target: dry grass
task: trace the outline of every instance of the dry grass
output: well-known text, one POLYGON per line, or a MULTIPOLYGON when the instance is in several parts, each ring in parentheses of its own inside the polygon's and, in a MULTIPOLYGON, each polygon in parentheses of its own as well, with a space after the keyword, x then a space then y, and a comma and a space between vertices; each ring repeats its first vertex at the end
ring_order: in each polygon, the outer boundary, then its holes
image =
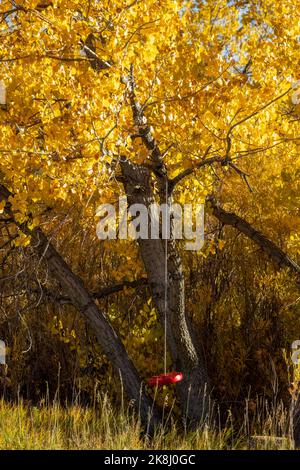
POLYGON ((143 436, 139 420, 130 409, 116 411, 111 405, 107 397, 102 398, 93 409, 87 409, 77 405, 62 407, 55 403, 50 406, 33 407, 26 405, 21 401, 17 404, 10 404, 0 401, 0 449, 100 449, 113 450, 126 449, 131 450, 150 449, 202 450, 221 449, 246 449, 250 448, 265 449, 287 449, 292 448, 291 441, 288 437, 288 426, 286 413, 279 407, 273 411, 265 409, 256 415, 257 423, 255 434, 261 434, 256 439, 246 434, 250 424, 247 420, 247 409, 245 413, 245 423, 239 431, 234 433, 231 425, 222 430, 210 425, 192 432, 187 432, 172 423, 158 430, 154 438, 150 440, 143 436), (274 430, 281 435, 279 440, 272 437, 274 430))

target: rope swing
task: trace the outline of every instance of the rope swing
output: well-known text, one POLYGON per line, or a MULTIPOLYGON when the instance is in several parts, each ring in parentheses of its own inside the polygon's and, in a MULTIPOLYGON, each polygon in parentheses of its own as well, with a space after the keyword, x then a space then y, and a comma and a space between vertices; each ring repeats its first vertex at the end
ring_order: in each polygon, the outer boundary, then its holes
MULTIPOLYGON (((156 387, 173 384, 182 381, 183 377, 182 372, 178 372, 174 371, 167 373, 167 319, 168 297, 168 230, 169 214, 168 207, 169 209, 168 190, 168 178, 166 178, 166 187, 165 191, 166 195, 166 202, 165 237, 165 249, 164 272, 164 373, 151 377, 147 382, 149 386, 156 387)), ((170 230, 171 233, 171 227, 170 230)))

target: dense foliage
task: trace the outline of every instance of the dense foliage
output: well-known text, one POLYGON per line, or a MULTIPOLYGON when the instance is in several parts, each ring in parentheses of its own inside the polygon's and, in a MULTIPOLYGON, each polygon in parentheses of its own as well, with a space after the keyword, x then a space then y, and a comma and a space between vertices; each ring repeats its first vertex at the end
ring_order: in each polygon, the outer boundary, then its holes
MULTIPOLYGON (((8 362, 9 370, 5 387, 7 396, 16 397, 18 393, 37 402, 49 392, 53 397, 58 386, 62 397, 71 400, 80 389, 87 401, 91 401, 95 385, 118 396, 119 379, 96 341, 92 330, 36 253, 29 231, 41 227, 75 273, 79 275, 90 292, 99 293, 97 304, 110 320, 143 379, 163 369, 163 333, 150 289, 145 280, 147 274, 136 242, 127 240, 99 241, 96 235, 96 208, 102 203, 113 203, 124 193, 120 165, 120 157, 153 169, 153 159, 135 122, 127 77, 134 77, 135 94, 152 134, 160 148, 170 181, 179 178, 172 195, 177 203, 204 203, 207 196, 213 195, 226 210, 236 213, 272 240, 295 261, 300 258, 299 213, 300 178, 299 135, 300 106, 294 98, 293 85, 299 77, 299 15, 292 0, 230 0, 204 1, 158 0, 128 1, 89 0, 73 1, 3 0, 0 4, 0 80, 6 91, 6 100, 0 107, 0 168, 1 182, 12 194, 1 202, 1 288, 0 335, 9 346, 8 362), (120 290, 108 296, 102 291, 104 287, 121 284, 120 290)), ((249 399, 250 412, 255 412, 257 395, 268 399, 289 401, 288 389, 293 377, 290 355, 291 342, 300 337, 299 292, 295 276, 286 269, 279 269, 260 248, 233 227, 228 227, 214 217, 207 202, 204 249, 199 252, 187 252, 180 245, 185 281, 186 313, 193 322, 204 356, 213 392, 224 409, 244 410, 245 399, 249 399)), ((153 181, 154 197, 159 196, 159 181, 153 181)), ((172 403, 173 395, 171 391, 166 399, 172 403)))

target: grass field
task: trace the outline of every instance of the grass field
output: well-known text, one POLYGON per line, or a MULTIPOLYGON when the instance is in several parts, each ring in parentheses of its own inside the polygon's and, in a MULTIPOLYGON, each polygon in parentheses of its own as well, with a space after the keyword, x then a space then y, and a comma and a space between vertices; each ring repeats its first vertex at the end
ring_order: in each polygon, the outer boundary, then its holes
POLYGON ((260 437, 247 436, 246 430, 249 424, 245 419, 245 424, 237 433, 229 426, 222 430, 216 427, 208 426, 193 432, 188 432, 171 422, 157 431, 156 435, 151 439, 144 436, 138 419, 130 409, 117 412, 105 396, 94 408, 87 409, 77 405, 62 407, 55 403, 50 406, 33 407, 25 404, 21 401, 17 404, 10 404, 0 401, 0 449, 95 449, 118 450, 122 449, 135 450, 143 449, 148 450, 163 449, 190 450, 201 449, 205 450, 216 449, 291 449, 292 445, 288 433, 286 415, 280 408, 275 412, 264 413, 264 423, 258 418, 257 434, 260 437), (277 435, 282 435, 275 438, 274 433, 275 428, 277 435))

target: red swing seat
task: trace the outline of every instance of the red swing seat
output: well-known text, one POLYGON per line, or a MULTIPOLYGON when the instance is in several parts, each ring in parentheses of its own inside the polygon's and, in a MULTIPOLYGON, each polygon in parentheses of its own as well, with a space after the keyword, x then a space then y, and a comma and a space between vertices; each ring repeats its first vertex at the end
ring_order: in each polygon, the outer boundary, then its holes
POLYGON ((151 377, 147 382, 149 386, 155 387, 159 387, 165 385, 173 384, 179 382, 183 380, 183 373, 174 371, 172 372, 151 377))

